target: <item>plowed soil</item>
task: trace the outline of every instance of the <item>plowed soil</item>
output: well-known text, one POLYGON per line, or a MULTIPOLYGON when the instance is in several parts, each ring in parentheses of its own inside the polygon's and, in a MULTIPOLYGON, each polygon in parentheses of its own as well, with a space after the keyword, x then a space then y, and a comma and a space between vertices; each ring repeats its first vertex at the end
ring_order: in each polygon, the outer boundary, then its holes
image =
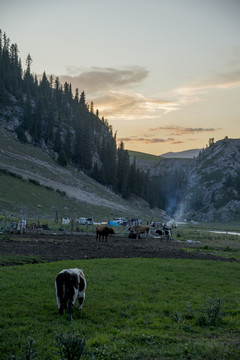
POLYGON ((130 258, 134 257, 151 258, 164 258, 187 259, 216 260, 227 261, 232 261, 230 259, 203 253, 200 250, 196 252, 190 252, 181 248, 188 248, 199 247, 199 245, 188 245, 175 241, 169 241, 158 239, 150 238, 132 239, 128 239, 127 235, 117 235, 109 236, 107 243, 96 241, 95 234, 86 235, 82 235, 32 234, 15 235, 11 234, 8 239, 5 235, 0 240, 0 255, 12 254, 38 257, 46 261, 52 261, 72 259, 114 258, 130 258))

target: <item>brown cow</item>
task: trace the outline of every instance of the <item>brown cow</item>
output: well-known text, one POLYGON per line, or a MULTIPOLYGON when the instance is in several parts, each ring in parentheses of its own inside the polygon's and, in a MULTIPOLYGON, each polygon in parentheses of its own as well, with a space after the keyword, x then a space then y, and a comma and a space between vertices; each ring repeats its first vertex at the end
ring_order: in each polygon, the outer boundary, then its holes
POLYGON ((150 226, 143 226, 138 225, 134 226, 130 228, 130 233, 131 231, 135 233, 136 233, 136 236, 139 240, 140 238, 140 234, 144 234, 148 235, 151 228, 150 226))
POLYGON ((103 225, 101 227, 101 225, 96 228, 96 240, 100 239, 98 240, 100 241, 102 237, 102 240, 106 239, 105 240, 105 242, 107 242, 107 238, 109 234, 113 234, 115 233, 113 229, 110 227, 103 225))

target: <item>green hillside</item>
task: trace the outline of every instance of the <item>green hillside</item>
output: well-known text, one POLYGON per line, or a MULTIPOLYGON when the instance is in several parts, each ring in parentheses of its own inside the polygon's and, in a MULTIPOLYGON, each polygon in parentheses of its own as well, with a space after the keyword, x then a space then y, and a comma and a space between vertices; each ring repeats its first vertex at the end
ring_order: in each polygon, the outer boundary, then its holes
POLYGON ((0 136, 0 215, 7 215, 12 214, 16 216, 24 215, 30 217, 54 217, 58 211, 59 216, 66 217, 66 216, 75 218, 84 216, 88 217, 92 217, 97 221, 105 221, 111 218, 119 216, 124 217, 139 217, 146 221, 152 218, 159 219, 163 213, 160 209, 150 209, 147 203, 139 198, 133 197, 128 201, 111 191, 83 173, 77 170, 71 166, 63 167, 56 163, 51 154, 31 145, 22 143, 17 140, 13 133, 1 127, 0 136))
POLYGON ((159 161, 160 157, 156 155, 144 153, 142 152, 140 152, 129 150, 128 151, 130 159, 133 159, 135 156, 137 160, 142 160, 155 161, 159 161))

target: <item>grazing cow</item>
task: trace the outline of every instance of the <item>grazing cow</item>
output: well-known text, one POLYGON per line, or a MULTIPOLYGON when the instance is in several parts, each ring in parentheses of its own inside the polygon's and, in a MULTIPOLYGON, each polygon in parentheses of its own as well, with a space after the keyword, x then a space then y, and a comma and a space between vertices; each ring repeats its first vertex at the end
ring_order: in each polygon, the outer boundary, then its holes
POLYGON ((57 275, 55 283, 57 303, 60 315, 62 315, 65 309, 67 309, 67 304, 69 309, 69 318, 71 322, 72 316, 73 306, 77 298, 79 302, 78 306, 78 310, 81 310, 85 297, 85 291, 87 286, 85 276, 82 269, 75 268, 73 269, 64 269, 57 275))
POLYGON ((135 233, 133 230, 130 230, 129 235, 128 233, 128 238, 132 239, 136 239, 137 237, 136 231, 135 233))
POLYGON ((102 237, 102 240, 106 239, 105 240, 105 242, 107 242, 107 238, 109 234, 113 234, 115 233, 114 230, 110 227, 103 225, 105 226, 98 226, 96 230, 96 240, 100 239, 98 240, 100 241, 102 237))
POLYGON ((148 235, 151 228, 150 226, 141 226, 138 225, 134 226, 130 228, 130 233, 131 231, 135 233, 136 233, 136 236, 139 240, 140 238, 140 234, 144 234, 148 235))
POLYGON ((165 238, 168 240, 172 240, 173 238, 172 233, 170 229, 166 229, 162 228, 164 229, 158 229, 154 232, 157 234, 162 238, 164 239, 165 238))

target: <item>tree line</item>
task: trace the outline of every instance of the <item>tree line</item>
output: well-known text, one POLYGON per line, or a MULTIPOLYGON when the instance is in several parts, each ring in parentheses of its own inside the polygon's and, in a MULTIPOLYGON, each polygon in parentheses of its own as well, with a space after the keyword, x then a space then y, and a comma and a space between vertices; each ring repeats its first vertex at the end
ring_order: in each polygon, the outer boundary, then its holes
POLYGON ((78 88, 73 92, 71 84, 66 82, 62 85, 58 77, 48 76, 44 72, 41 77, 31 72, 32 59, 29 53, 26 59, 24 70, 18 54, 18 44, 10 44, 10 39, 0 29, 0 102, 3 107, 17 107, 22 111, 19 111, 19 125, 16 130, 17 138, 24 143, 29 142, 53 152, 60 165, 65 166, 70 164, 86 173, 100 183, 109 187, 124 198, 128 199, 133 195, 139 196, 145 200, 153 207, 161 205, 161 191, 158 181, 150 176, 149 172, 145 172, 136 166, 136 159, 131 164, 128 152, 122 141, 117 147, 117 139, 112 127, 104 117, 100 118, 98 108, 95 112, 93 102, 87 103, 84 90, 80 93, 78 88))

